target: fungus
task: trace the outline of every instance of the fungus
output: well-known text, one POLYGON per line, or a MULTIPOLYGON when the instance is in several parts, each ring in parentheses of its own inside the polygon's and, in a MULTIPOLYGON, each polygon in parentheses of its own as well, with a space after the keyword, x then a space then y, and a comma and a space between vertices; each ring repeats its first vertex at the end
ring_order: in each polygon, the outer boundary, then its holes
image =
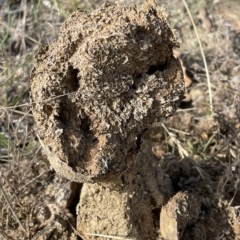
MULTIPOLYGON (((100 8, 91 12, 78 10, 68 17, 60 29, 59 38, 49 46, 40 48, 36 56, 36 61, 31 78, 31 94, 33 109, 33 114, 38 127, 40 140, 47 154, 51 165, 56 172, 72 181, 87 183, 101 184, 107 182, 111 185, 117 179, 129 179, 134 164, 145 165, 142 169, 137 166, 138 174, 144 178, 140 181, 148 182, 149 174, 160 166, 153 167, 151 148, 148 144, 147 129, 154 123, 173 114, 183 98, 184 90, 183 74, 179 60, 173 56, 173 48, 179 45, 160 8, 151 0, 141 6, 123 6, 119 4, 105 4, 100 8)), ((159 192, 159 188, 152 191, 159 192)), ((125 185, 122 181, 121 186, 125 185)))

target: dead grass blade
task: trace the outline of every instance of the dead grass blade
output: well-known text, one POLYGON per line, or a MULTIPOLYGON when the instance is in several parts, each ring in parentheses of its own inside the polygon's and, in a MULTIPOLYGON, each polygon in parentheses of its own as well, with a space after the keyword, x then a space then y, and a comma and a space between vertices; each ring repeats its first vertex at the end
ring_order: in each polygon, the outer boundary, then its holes
POLYGON ((117 236, 108 235, 100 234, 86 233, 87 235, 101 237, 112 239, 127 240, 136 240, 132 238, 119 237, 117 236))
POLYGON ((207 80, 208 87, 209 99, 209 104, 211 113, 213 113, 213 104, 212 97, 211 82, 208 67, 206 60, 205 54, 203 50, 202 44, 200 38, 195 24, 187 4, 185 0, 182 0, 187 11, 190 19, 194 28, 195 33, 198 41, 202 57, 205 69, 207 80))
POLYGON ((23 226, 21 222, 17 216, 9 199, 2 186, 2 184, 0 181, 0 189, 5 199, 8 204, 9 207, 12 212, 12 213, 14 216, 16 220, 19 224, 24 232, 25 233, 27 234, 27 232, 23 226))
POLYGON ((239 133, 240 133, 240 129, 238 129, 232 137, 227 141, 226 142, 223 146, 208 158, 204 161, 209 161, 217 155, 226 147, 235 139, 236 139, 239 133))
POLYGON ((161 124, 164 129, 167 133, 169 135, 170 139, 169 141, 174 144, 178 147, 179 155, 180 153, 181 158, 188 157, 189 155, 189 154, 186 149, 185 150, 178 139, 177 139, 175 134, 171 133, 163 123, 161 124))

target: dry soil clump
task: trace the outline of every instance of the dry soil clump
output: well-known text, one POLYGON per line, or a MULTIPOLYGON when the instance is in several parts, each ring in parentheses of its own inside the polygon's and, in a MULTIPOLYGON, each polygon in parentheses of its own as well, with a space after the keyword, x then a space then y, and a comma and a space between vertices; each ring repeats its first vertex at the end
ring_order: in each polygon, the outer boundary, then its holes
POLYGON ((162 12, 154 3, 150 1, 144 5, 136 7, 122 6, 118 4, 106 4, 92 12, 76 11, 68 18, 61 28, 58 39, 49 46, 41 47, 36 57, 36 62, 31 79, 31 88, 33 107, 33 113, 39 129, 39 135, 43 139, 42 144, 54 169, 58 173, 72 181, 84 182, 78 207, 77 229, 85 239, 93 239, 92 234, 100 234, 130 237, 137 239, 156 239, 159 229, 159 209, 163 202, 172 195, 170 178, 164 175, 158 160, 153 154, 148 129, 152 123, 159 122, 163 118, 173 114, 183 98, 184 90, 184 82, 180 61, 173 56, 173 48, 179 45, 162 12))
POLYGON ((106 4, 99 9, 89 13, 80 10, 72 14, 61 27, 58 39, 49 46, 41 48, 36 57, 36 62, 31 79, 31 89, 33 105, 33 113, 39 129, 39 134, 43 139, 45 145, 51 153, 50 162, 57 172, 73 181, 86 182, 106 174, 111 171, 120 171, 126 169, 126 164, 123 160, 134 146, 136 136, 152 123, 173 114, 181 100, 184 89, 182 73, 179 61, 173 57, 172 47, 178 47, 177 41, 160 9, 153 5, 147 4, 137 8, 106 4), (69 168, 65 169, 65 165, 71 167, 72 173, 69 168), (74 172, 75 177, 69 175, 74 172))

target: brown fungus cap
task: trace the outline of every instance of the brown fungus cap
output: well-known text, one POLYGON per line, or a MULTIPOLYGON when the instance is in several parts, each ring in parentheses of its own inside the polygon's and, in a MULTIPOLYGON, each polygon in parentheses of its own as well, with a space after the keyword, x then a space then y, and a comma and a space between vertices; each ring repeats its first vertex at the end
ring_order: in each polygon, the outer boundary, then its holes
POLYGON ((31 78, 31 90, 33 106, 33 112, 37 125, 51 164, 56 171, 71 180, 80 182, 93 181, 108 175, 108 173, 121 171, 126 168, 125 157, 134 147, 136 136, 152 123, 160 120, 173 114, 182 99, 184 92, 184 86, 183 75, 179 61, 173 57, 172 48, 179 45, 162 12, 154 3, 149 2, 141 6, 133 7, 116 4, 106 4, 92 12, 77 11, 72 14, 61 27, 58 39, 49 46, 41 47, 36 57, 36 61, 31 78))

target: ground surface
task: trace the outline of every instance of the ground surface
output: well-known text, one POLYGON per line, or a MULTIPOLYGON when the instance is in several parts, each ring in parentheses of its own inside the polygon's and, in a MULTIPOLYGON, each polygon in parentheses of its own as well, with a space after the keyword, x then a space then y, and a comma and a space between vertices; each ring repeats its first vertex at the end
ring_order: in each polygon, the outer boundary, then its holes
MULTIPOLYGON (((195 22, 206 58, 211 82, 213 115, 209 107, 209 87, 207 83, 205 69, 195 31, 183 3, 179 1, 162 1, 161 5, 165 7, 169 22, 176 31, 182 48, 174 53, 181 58, 186 74, 187 96, 175 115, 152 129, 152 139, 153 153, 157 156, 166 175, 171 181, 164 206, 153 213, 154 219, 160 231, 156 233, 157 239, 240 239, 240 180, 240 59, 240 30, 239 1, 188 1, 188 5, 195 22)), ((41 151, 36 134, 37 130, 30 110, 29 97, 29 81, 34 55, 40 44, 50 44, 57 36, 59 27, 67 15, 77 7, 90 10, 99 6, 101 1, 68 1, 66 9, 64 1, 25 1, 9 1, 9 5, 0 0, 2 6, 0 14, 1 20, 0 36, 1 48, 1 62, 0 89, 1 93, 0 134, 0 211, 0 239, 81 239, 81 233, 76 233, 76 209, 81 184, 72 184, 57 175, 50 169, 45 155, 41 151)), ((91 237, 95 239, 105 239, 102 237, 91 237)), ((137 4, 141 2, 130 1, 137 4)))

